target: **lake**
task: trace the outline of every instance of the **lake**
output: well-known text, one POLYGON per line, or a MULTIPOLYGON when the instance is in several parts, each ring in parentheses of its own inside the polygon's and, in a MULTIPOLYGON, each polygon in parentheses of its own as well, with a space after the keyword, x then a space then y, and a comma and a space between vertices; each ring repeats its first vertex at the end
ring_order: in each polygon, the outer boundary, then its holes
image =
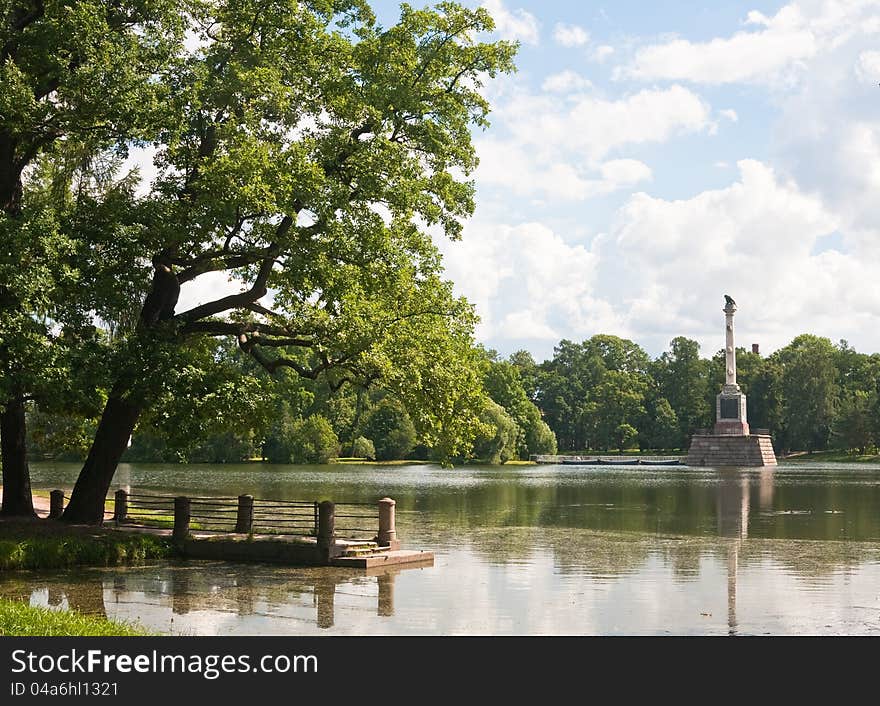
MULTIPOLYGON (((397 528, 404 547, 434 551, 434 566, 369 575, 362 571, 332 568, 294 568, 214 562, 174 562, 129 569, 79 569, 73 572, 0 576, 0 595, 140 622, 153 631, 190 635, 258 635, 353 634, 432 635, 875 634, 880 633, 880 465, 804 463, 769 469, 718 470, 668 467, 470 466, 444 469, 431 465, 383 466, 338 465, 320 466, 126 464, 120 467, 113 486, 164 493, 230 496, 246 493, 269 499, 371 502, 388 495, 397 501, 397 528)), ((79 469, 77 464, 32 464, 34 488, 71 488, 79 469)))

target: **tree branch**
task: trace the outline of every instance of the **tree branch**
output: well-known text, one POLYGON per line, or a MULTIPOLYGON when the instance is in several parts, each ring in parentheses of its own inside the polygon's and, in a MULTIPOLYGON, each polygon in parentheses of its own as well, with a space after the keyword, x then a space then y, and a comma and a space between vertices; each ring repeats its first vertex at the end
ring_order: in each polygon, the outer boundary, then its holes
MULTIPOLYGON (((267 282, 275 260, 281 249, 277 242, 272 242, 267 248, 258 272, 253 284, 249 290, 234 295, 230 295, 178 314, 176 318, 185 322, 193 321, 215 315, 231 309, 241 308, 254 303, 265 295, 268 291, 267 282)), ((285 216, 276 228, 275 239, 283 237, 290 229, 293 224, 293 219, 289 216, 285 216)))

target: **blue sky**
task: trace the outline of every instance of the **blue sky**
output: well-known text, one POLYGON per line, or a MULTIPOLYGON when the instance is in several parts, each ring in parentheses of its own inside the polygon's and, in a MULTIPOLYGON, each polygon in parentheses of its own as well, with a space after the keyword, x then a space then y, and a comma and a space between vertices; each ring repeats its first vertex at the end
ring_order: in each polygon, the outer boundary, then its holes
MULTIPOLYGON (((440 243, 449 275, 481 314, 480 340, 505 354, 524 347, 542 360, 562 337, 580 341, 598 332, 630 337, 657 356, 677 334, 696 338, 707 356, 722 347, 722 294, 730 293, 739 301, 738 343, 759 343, 766 354, 806 331, 848 341, 865 352, 880 351, 880 290, 874 270, 880 250, 880 3, 876 0, 764 2, 587 2, 484 0, 497 22, 496 36, 521 41, 517 74, 491 82, 486 89, 493 105, 492 128, 473 134, 482 163, 475 174, 479 205, 460 243, 440 243)), ((392 22, 398 3, 382 1, 373 5, 384 22, 392 22)))

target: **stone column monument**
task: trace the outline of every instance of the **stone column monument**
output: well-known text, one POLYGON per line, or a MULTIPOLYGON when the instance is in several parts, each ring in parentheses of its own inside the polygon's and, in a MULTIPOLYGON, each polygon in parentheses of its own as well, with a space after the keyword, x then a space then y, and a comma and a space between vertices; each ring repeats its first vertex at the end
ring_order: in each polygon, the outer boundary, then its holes
POLYGON ((736 379, 736 355, 733 318, 737 308, 735 301, 725 294, 725 354, 726 372, 725 383, 716 398, 716 421, 712 432, 698 432, 692 438, 686 462, 690 466, 726 466, 749 467, 776 465, 776 460, 768 430, 761 430, 755 433, 751 433, 747 419, 746 395, 742 393, 736 379))
POLYGON ((716 423, 714 428, 715 434, 749 435, 746 408, 746 396, 741 392, 736 380, 736 359, 733 318, 737 309, 735 301, 725 294, 726 304, 723 310, 726 322, 725 343, 726 380, 721 392, 716 398, 716 423))

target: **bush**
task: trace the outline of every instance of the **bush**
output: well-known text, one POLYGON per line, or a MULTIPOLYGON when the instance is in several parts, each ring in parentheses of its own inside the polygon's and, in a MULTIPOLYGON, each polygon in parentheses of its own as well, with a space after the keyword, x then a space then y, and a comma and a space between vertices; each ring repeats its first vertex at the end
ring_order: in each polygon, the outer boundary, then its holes
POLYGON ((373 443, 370 439, 360 436, 354 440, 352 447, 352 456, 358 458, 364 458, 370 460, 375 460, 376 454, 375 448, 373 443))
POLYGON ((21 539, 0 540, 0 570, 45 570, 65 568, 73 566, 96 566, 137 565, 145 561, 169 557, 173 554, 172 546, 166 539, 149 535, 114 534, 96 537, 60 536, 38 536, 21 539))
POLYGON ((371 412, 365 426, 365 434, 373 440, 376 459, 381 461, 402 459, 406 457, 414 447, 416 442, 416 432, 413 424, 407 412, 399 402, 386 398, 371 412))
POLYGON ((501 406, 496 403, 489 401, 485 409, 480 415, 480 419, 487 427, 488 433, 479 435, 474 443, 474 454, 480 459, 492 464, 502 464, 509 460, 517 458, 517 438, 519 434, 519 427, 509 414, 501 406))
POLYGON ((545 422, 539 419, 534 425, 530 426, 526 431, 527 454, 546 454, 553 455, 557 453, 557 440, 555 434, 545 422))
POLYGON ((321 415, 312 415, 295 423, 291 431, 290 442, 290 455, 289 462, 296 463, 323 464, 338 456, 340 452, 340 446, 338 438, 329 421, 321 415))

